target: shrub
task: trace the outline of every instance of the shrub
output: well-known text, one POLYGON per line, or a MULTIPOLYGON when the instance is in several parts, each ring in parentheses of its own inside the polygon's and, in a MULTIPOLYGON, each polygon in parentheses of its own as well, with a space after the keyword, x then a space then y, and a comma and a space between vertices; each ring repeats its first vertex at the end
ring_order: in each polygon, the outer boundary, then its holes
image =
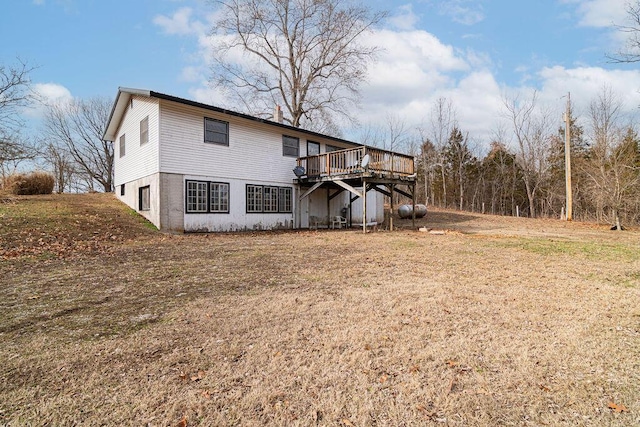
POLYGON ((44 172, 33 172, 29 174, 14 174, 6 178, 3 183, 4 189, 12 194, 17 195, 51 194, 53 191, 55 180, 52 174, 44 172))

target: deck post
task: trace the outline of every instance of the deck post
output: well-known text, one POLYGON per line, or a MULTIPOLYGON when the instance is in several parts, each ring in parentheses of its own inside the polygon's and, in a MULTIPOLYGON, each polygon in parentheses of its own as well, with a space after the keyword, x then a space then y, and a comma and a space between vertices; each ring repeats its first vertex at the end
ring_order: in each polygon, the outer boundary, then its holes
POLYGON ((363 233, 366 233, 366 191, 367 193, 366 185, 366 181, 364 178, 362 182, 363 184, 363 229, 363 233))
POLYGON ((330 205, 330 189, 331 189, 328 185, 327 188, 327 217, 328 219, 327 224, 327 228, 330 228, 331 224, 330 205))
POLYGON ((389 231, 393 231, 393 219, 394 203, 393 199, 394 195, 394 184, 390 184, 390 194, 391 192, 390 201, 390 206, 389 225, 389 231))

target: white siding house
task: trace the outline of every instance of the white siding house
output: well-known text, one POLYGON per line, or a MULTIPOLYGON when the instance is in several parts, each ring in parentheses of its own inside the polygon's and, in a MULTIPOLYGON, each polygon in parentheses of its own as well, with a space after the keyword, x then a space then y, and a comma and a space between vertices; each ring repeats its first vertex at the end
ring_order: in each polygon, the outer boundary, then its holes
MULTIPOLYGON (((360 148, 362 145, 208 105, 151 91, 120 88, 103 138, 114 143, 114 180, 116 197, 138 211, 161 230, 187 232, 197 232, 305 228, 314 223, 327 226, 331 216, 340 215, 344 208, 350 209, 354 224, 363 222, 362 206, 353 202, 353 194, 347 191, 331 194, 332 189, 322 187, 301 198, 305 190, 292 171, 299 163, 299 157, 324 153, 334 150, 360 148)), ((367 223, 383 222, 383 194, 373 191, 366 194, 367 223)))

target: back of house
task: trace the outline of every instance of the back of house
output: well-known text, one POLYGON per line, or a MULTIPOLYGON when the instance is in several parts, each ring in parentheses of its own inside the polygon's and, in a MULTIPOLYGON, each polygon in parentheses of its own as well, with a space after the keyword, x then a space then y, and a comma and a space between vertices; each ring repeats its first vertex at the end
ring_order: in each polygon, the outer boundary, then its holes
POLYGON ((283 124, 156 92, 136 89, 120 88, 103 138, 114 143, 114 178, 116 197, 140 213, 163 231, 198 232, 307 228, 313 220, 329 226, 331 216, 344 214, 346 208, 350 209, 349 216, 359 222, 381 222, 383 218, 383 195, 374 191, 366 194, 366 218, 362 217, 362 206, 352 203, 353 195, 348 192, 337 194, 328 186, 305 196, 305 189, 292 170, 299 164, 298 158, 347 149, 360 149, 362 145, 283 124))

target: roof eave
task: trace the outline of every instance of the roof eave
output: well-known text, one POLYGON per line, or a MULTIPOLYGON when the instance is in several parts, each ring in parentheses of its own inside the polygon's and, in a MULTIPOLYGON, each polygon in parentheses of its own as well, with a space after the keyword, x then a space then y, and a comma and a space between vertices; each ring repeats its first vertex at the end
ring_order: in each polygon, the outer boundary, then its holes
POLYGON ((112 108, 103 137, 101 138, 105 141, 114 141, 116 137, 116 134, 123 115, 126 108, 132 95, 137 95, 150 97, 152 93, 148 90, 137 89, 133 88, 119 87, 117 96, 112 108))

